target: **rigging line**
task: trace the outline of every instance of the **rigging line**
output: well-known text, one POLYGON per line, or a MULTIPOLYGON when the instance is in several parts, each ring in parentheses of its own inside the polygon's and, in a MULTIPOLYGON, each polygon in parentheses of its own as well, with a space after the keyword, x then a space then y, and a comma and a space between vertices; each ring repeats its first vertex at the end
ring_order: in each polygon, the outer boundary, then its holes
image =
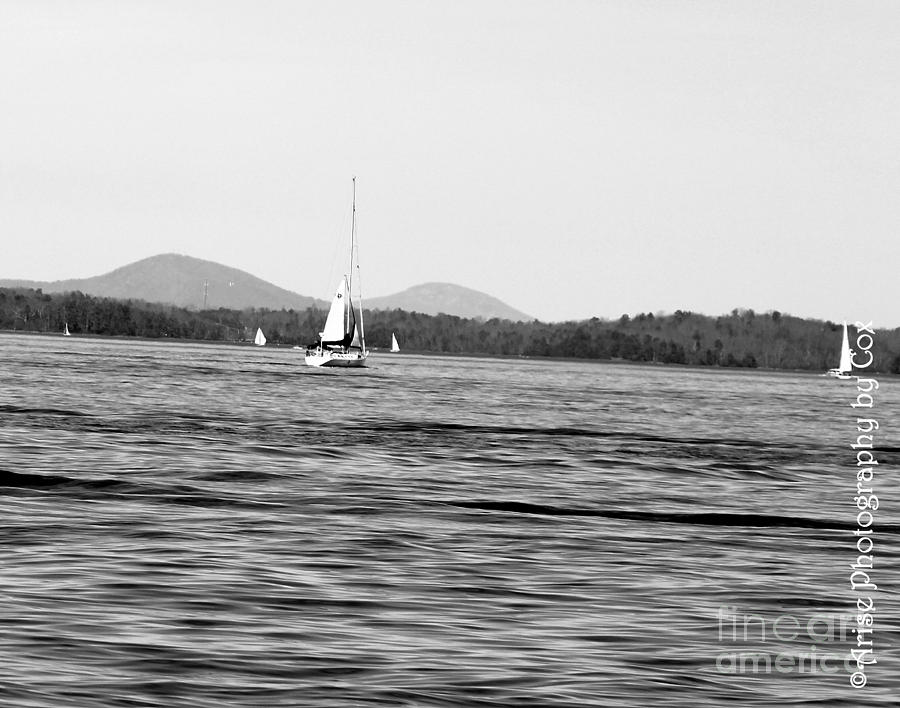
POLYGON ((361 271, 359 261, 359 246, 357 241, 356 248, 356 271, 357 289, 359 313, 359 328, 360 340, 363 351, 365 350, 364 317, 363 319, 363 300, 361 282, 361 271))
MULTIPOLYGON (((361 282, 361 271, 359 261, 359 247, 357 235, 358 223, 358 219, 356 215, 356 178, 354 175, 353 182, 353 216, 352 239, 351 264, 351 274, 353 271, 353 251, 355 249, 357 290, 359 313, 359 334, 361 351, 365 352, 365 339, 364 328, 363 305, 361 282)), ((351 293, 351 302, 352 300, 352 291, 351 293)))
POLYGON ((339 253, 342 248, 342 244, 347 243, 342 239, 346 237, 347 225, 345 206, 342 208, 338 204, 334 204, 334 208, 328 210, 332 214, 338 214, 336 221, 332 221, 333 225, 329 231, 333 235, 330 239, 332 246, 330 265, 327 271, 323 271, 322 277, 326 280, 322 291, 326 293, 326 302, 330 303, 334 293, 334 278, 335 270, 339 270, 337 265, 339 253))

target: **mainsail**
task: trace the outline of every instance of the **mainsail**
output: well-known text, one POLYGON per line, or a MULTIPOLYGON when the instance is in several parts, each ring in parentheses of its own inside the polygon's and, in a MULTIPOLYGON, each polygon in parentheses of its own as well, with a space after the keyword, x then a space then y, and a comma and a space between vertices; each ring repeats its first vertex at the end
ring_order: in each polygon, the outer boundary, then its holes
POLYGON ((324 329, 320 334, 322 345, 336 345, 346 347, 351 343, 356 329, 355 315, 351 306, 346 276, 340 282, 335 293, 326 321, 324 329))

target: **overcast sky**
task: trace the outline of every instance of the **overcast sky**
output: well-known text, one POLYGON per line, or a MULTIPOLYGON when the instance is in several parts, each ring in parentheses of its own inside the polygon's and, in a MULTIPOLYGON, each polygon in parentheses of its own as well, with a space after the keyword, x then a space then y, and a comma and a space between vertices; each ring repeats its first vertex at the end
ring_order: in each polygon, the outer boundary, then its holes
POLYGON ((687 309, 714 315, 739 307, 830 319, 874 319, 877 325, 900 326, 900 2, 743 2, 520 0, 373 1, 3 0, 0 20, 0 277, 48 280, 96 275, 147 256, 173 251, 234 266, 299 293, 329 299, 346 247, 351 177, 357 175, 363 295, 386 295, 425 281, 446 281, 482 290, 540 319, 556 320, 687 309))

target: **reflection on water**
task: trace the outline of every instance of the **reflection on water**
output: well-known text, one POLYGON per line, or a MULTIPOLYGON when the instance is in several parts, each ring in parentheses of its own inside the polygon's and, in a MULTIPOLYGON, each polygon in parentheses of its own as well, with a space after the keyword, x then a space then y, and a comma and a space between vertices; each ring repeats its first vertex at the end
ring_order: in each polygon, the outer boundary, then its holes
MULTIPOLYGON (((891 705, 898 688, 895 591, 885 593, 876 636, 878 663, 864 692, 850 690, 845 672, 724 673, 722 654, 753 651, 798 657, 818 640, 817 651, 845 656, 856 635, 776 638, 757 629, 779 617, 841 616, 852 608, 846 570, 852 562, 855 478, 846 465, 854 422, 846 385, 806 374, 712 371, 589 363, 376 355, 365 372, 306 369, 298 352, 285 349, 0 335, 0 509, 4 660, 0 666, 0 702, 17 706, 240 706, 709 705, 891 705), (737 636, 720 608, 761 618, 737 636)), ((877 574, 881 588, 896 587, 900 497, 895 480, 882 475, 877 574)), ((897 381, 885 380, 879 392, 884 429, 897 396, 897 381)), ((896 461, 897 447, 880 452, 884 466, 896 461)))

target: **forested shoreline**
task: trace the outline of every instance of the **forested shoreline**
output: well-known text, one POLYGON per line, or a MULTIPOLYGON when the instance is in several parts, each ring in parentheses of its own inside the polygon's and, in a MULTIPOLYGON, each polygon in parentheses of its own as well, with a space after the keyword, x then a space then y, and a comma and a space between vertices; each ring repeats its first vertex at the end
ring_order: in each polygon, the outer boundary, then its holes
MULTIPOLYGON (((680 311, 665 316, 646 313, 609 320, 597 319, 556 323, 466 319, 449 315, 433 316, 399 310, 364 312, 367 344, 371 347, 389 348, 392 331, 396 333, 404 350, 440 353, 617 360, 705 366, 822 370, 836 366, 841 334, 841 324, 798 318, 775 311, 763 314, 741 309, 718 317, 680 311)), ((199 311, 133 300, 125 301, 86 295, 82 293, 46 294, 39 290, 0 288, 0 330, 61 333, 67 323, 72 334, 242 342, 251 341, 258 326, 263 329, 270 344, 293 346, 313 343, 323 325, 326 312, 319 310, 216 309, 199 311)), ((900 328, 880 331, 875 322, 874 362, 866 371, 900 373, 900 328)), ((855 328, 850 327, 851 348, 855 340, 855 328)))

